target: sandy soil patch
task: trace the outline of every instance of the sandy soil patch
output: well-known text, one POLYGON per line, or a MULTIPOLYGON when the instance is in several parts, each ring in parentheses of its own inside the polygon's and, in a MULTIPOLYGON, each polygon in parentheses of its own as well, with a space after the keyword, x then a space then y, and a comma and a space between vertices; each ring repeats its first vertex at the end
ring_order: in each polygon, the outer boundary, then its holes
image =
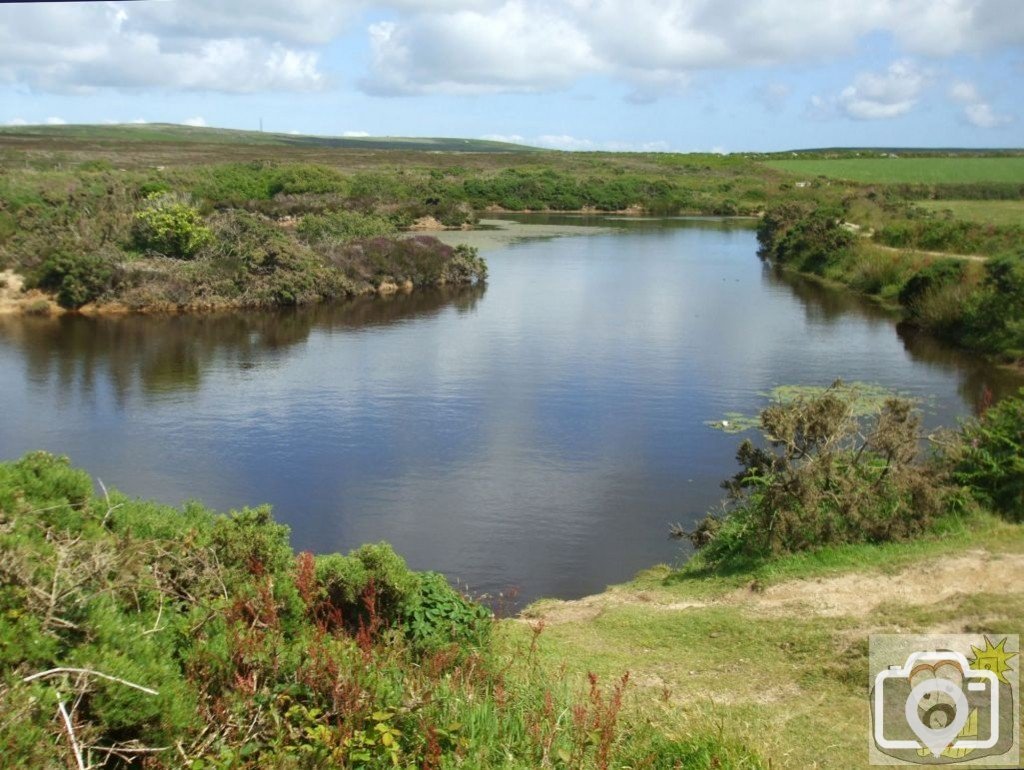
POLYGON ((5 270, 0 273, 0 314, 12 314, 29 313, 48 314, 62 312, 61 308, 53 302, 52 298, 36 290, 25 291, 25 281, 23 277, 12 270, 5 270))
POLYGON ((707 601, 672 601, 669 592, 618 589, 572 601, 541 602, 525 611, 520 618, 528 623, 543 620, 546 625, 588 621, 617 606, 641 604, 654 611, 680 611, 711 606, 737 606, 748 612, 766 616, 865 617, 884 603, 894 602, 922 606, 937 604, 966 593, 1005 593, 1009 590, 1024 591, 1024 554, 994 554, 979 549, 956 556, 925 561, 894 574, 852 573, 820 579, 787 581, 760 590, 738 589, 719 598, 707 601))

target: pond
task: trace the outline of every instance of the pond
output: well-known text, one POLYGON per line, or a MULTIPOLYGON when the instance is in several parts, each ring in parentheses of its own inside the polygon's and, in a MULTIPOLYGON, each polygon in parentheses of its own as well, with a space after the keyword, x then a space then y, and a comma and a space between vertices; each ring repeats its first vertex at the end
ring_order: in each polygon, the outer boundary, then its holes
POLYGON ((445 235, 479 242, 491 268, 488 285, 454 292, 436 291, 280 312, 170 317, 0 319, 0 458, 11 459, 36 448, 67 455, 110 487, 175 504, 192 497, 219 509, 270 502, 298 549, 327 552, 387 539, 417 568, 439 570, 476 593, 519 592, 520 602, 542 596, 577 597, 629 578, 641 568, 686 557, 680 545, 666 538, 671 522, 692 523, 722 498, 719 481, 735 472, 734 451, 741 438, 707 426, 729 412, 755 413, 773 387, 791 384, 826 385, 837 378, 874 383, 921 398, 928 425, 951 424, 976 409, 986 388, 999 397, 1021 386, 1021 377, 899 329, 892 314, 847 293, 771 271, 757 259, 754 231, 743 221, 531 217, 538 226, 445 235))

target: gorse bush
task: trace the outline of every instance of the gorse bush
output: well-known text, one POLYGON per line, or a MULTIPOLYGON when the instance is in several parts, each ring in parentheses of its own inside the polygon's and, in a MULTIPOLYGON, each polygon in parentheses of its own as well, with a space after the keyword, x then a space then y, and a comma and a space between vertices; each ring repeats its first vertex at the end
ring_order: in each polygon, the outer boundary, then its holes
POLYGON ((853 403, 857 395, 836 384, 822 393, 775 404, 761 412, 760 425, 765 447, 744 440, 736 456, 743 469, 724 484, 729 493, 729 506, 723 516, 708 515, 688 536, 709 564, 716 565, 740 560, 757 559, 842 543, 883 542, 911 537, 925 530, 942 511, 942 480, 917 461, 920 420, 909 400, 889 398, 875 416, 857 419, 853 403))
POLYGON ((330 241, 344 242, 358 239, 394 235, 397 231, 395 224, 387 218, 353 211, 334 211, 321 215, 311 214, 303 217, 298 225, 297 232, 306 240, 311 242, 330 241))
POLYGON ((1013 521, 1024 523, 1024 388, 1016 397, 1003 399, 1000 403, 986 410, 983 416, 966 424, 959 439, 950 452, 950 459, 954 468, 954 477, 982 502, 1000 512, 1013 521))
POLYGON ((1024 358, 1024 251, 1016 255, 988 260, 985 264, 985 275, 982 284, 966 304, 962 329, 958 330, 958 342, 986 351, 999 352, 1011 358, 1024 358))
POLYGON ((345 556, 292 553, 287 528, 274 522, 266 506, 218 515, 194 503, 181 509, 130 499, 116 492, 97 498, 88 475, 51 454, 34 453, 15 463, 0 464, 0 746, 6 767, 282 768, 349 768, 354 769, 474 767, 659 768, 760 767, 756 757, 706 736, 676 743, 622 713, 627 677, 605 684, 593 676, 583 692, 563 673, 552 675, 538 660, 539 627, 525 644, 508 639, 495 643, 490 612, 454 591, 439 574, 412 572, 387 544, 366 545, 345 556), (74 728, 72 744, 62 711, 74 728))
POLYGON ((939 260, 915 273, 904 285, 898 296, 901 304, 911 308, 927 294, 935 292, 953 284, 957 284, 964 280, 965 269, 963 261, 949 260, 939 260))
POLYGON ((63 308, 76 309, 101 298, 113 288, 115 271, 113 263, 108 255, 91 253, 75 253, 65 250, 60 250, 47 257, 30 278, 30 284, 35 287, 56 293, 58 302, 63 308))
POLYGON ((199 211, 186 200, 171 194, 157 194, 148 198, 145 208, 135 214, 133 233, 135 245, 143 251, 150 251, 173 258, 190 259, 204 246, 212 240, 212 233, 205 225, 199 211))

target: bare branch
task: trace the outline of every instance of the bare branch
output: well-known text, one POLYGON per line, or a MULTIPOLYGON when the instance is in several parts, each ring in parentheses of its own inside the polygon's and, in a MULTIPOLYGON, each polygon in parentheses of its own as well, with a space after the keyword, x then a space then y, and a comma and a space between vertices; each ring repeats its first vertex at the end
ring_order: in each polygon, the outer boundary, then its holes
POLYGON ((78 742, 74 732, 72 721, 63 701, 58 704, 59 712, 64 722, 69 741, 79 770, 87 770, 87 767, 83 759, 81 747, 78 742))
POLYGON ((158 691, 152 689, 120 678, 108 675, 91 669, 64 667, 60 667, 36 673, 23 678, 22 681, 26 683, 40 679, 63 674, 78 674, 94 676, 128 686, 148 694, 155 695, 159 695, 158 691))

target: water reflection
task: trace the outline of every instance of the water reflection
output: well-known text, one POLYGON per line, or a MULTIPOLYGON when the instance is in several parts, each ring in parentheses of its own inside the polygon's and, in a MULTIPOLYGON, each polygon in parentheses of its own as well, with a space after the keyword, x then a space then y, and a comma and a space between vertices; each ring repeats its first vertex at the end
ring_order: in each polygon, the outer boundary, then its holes
POLYGON ((279 360, 293 347, 305 344, 314 328, 326 331, 368 329, 399 324, 436 315, 448 307, 460 313, 472 312, 487 289, 483 283, 476 286, 425 290, 382 297, 362 297, 346 302, 272 311, 189 315, 137 315, 95 318, 68 315, 51 318, 0 316, 0 338, 20 349, 30 380, 38 385, 54 380, 64 396, 92 394, 100 377, 107 379, 119 404, 138 386, 149 397, 176 391, 199 391, 205 374, 214 361, 244 370, 269 365, 279 360))
POLYGON ((735 472, 736 437, 705 425, 729 411, 752 413, 764 404, 763 393, 784 384, 827 384, 836 378, 871 381, 919 397, 927 404, 926 426, 949 425, 976 405, 981 387, 1001 395, 1014 385, 1012 374, 896 329, 893 316, 844 292, 762 270, 753 233, 745 223, 674 220, 664 224, 631 219, 595 235, 525 241, 488 250, 490 286, 454 292, 427 292, 284 312, 210 316, 0 320, 0 459, 41 448, 70 455, 74 462, 126 493, 176 503, 191 495, 218 509, 270 502, 299 549, 345 550, 367 541, 390 540, 415 568, 436 569, 488 593, 519 585, 524 597, 584 595, 628 578, 639 569, 681 557, 680 547, 666 538, 668 522, 692 522, 721 499, 720 480, 735 472))
POLYGON ((984 405, 1015 394, 1024 384, 1021 373, 1008 367, 995 366, 976 355, 946 344, 910 324, 899 321, 899 312, 842 288, 763 264, 762 275, 767 285, 786 288, 800 300, 809 323, 831 325, 841 324, 855 318, 862 322, 895 327, 896 332, 910 358, 956 380, 958 393, 977 415, 984 405))

